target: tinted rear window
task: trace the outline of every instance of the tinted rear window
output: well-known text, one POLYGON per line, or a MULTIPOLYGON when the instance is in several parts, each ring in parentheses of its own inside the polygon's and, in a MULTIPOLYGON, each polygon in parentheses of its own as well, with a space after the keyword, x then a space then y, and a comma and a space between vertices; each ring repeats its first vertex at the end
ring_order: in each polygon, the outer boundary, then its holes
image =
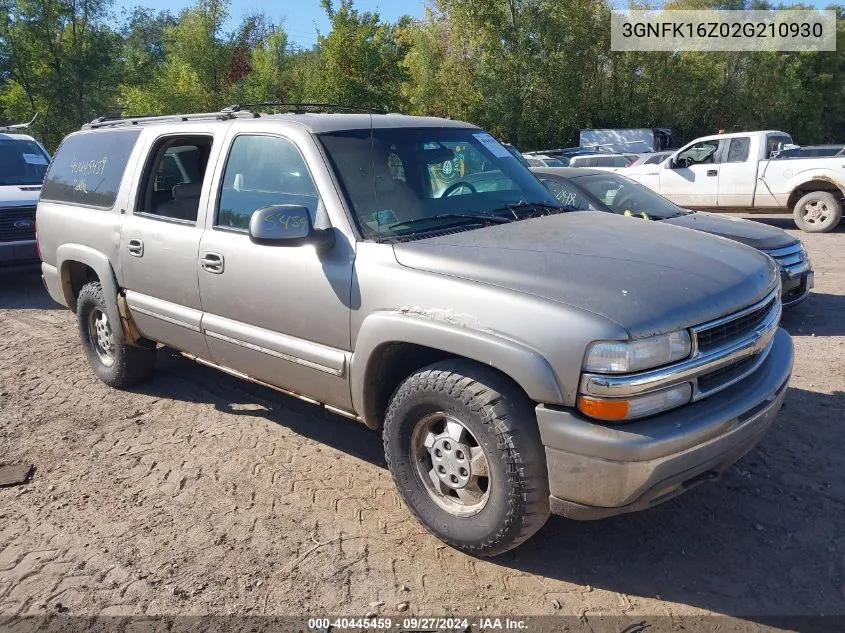
POLYGON ((47 200, 105 208, 113 207, 128 159, 140 134, 141 130, 111 130, 99 132, 85 133, 69 137, 62 143, 53 160, 47 173, 40 198, 47 200))

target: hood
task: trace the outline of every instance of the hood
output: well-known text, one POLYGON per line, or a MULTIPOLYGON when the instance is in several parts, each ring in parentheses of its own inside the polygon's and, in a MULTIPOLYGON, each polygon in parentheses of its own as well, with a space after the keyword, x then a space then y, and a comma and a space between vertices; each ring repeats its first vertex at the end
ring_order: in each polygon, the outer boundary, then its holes
POLYGON ((498 286, 514 291, 527 293, 601 315, 628 330, 632 336, 642 336, 692 326, 729 314, 760 300, 778 285, 779 274, 772 259, 738 243, 661 223, 635 222, 628 218, 602 213, 565 213, 393 245, 396 259, 404 266, 498 286))
POLYGON ((0 187, 0 208, 18 207, 27 206, 34 206, 37 204, 41 190, 41 185, 5 185, 0 187))
POLYGON ((797 240, 781 229, 753 221, 705 212, 697 212, 663 220, 661 222, 705 232, 727 238, 747 245, 757 249, 766 250, 782 248, 794 244, 797 240))

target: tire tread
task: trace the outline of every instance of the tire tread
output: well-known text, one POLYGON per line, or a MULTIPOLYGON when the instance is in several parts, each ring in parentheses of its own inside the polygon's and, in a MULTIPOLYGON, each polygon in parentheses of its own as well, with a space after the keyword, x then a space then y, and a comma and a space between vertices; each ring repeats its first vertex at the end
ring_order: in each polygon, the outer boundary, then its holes
MULTIPOLYGON (((548 477, 544 451, 535 422, 533 428, 528 427, 535 419, 530 401, 518 387, 496 371, 471 361, 459 360, 446 360, 422 369, 409 377, 399 386, 391 399, 383 429, 385 453, 388 466, 393 474, 393 462, 387 440, 398 421, 395 413, 403 401, 420 391, 435 391, 461 402, 477 413, 495 436, 498 449, 507 466, 509 491, 506 517, 498 531, 487 540, 472 545, 452 541, 439 534, 434 534, 453 547, 477 556, 496 556, 518 546, 536 533, 550 517, 548 477)), ((423 518, 410 504, 406 504, 417 519, 425 526, 423 518)), ((394 483, 400 484, 394 475, 394 483)))
POLYGON ((110 386, 120 389, 132 386, 149 378, 155 369, 156 352, 153 343, 136 346, 116 342, 115 361, 111 367, 103 366, 92 346, 87 330, 87 306, 92 303, 104 311, 106 306, 102 285, 98 282, 89 282, 83 286, 79 293, 77 301, 77 314, 81 336, 86 354, 98 378, 110 386))

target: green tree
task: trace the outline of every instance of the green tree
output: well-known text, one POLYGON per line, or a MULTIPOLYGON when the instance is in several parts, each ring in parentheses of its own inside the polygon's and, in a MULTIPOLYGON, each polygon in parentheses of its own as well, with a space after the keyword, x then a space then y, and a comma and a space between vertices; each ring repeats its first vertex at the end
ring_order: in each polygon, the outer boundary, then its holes
POLYGON ((436 12, 431 8, 427 8, 425 19, 409 24, 399 34, 407 50, 403 64, 408 77, 400 86, 401 98, 411 114, 446 117, 456 119, 473 120, 484 98, 476 85, 476 51, 457 31, 452 29, 452 24, 443 13, 436 12))
POLYGON ((130 11, 120 32, 122 39, 122 55, 124 67, 124 83, 131 85, 147 85, 160 71, 166 61, 165 50, 165 32, 178 24, 176 19, 169 11, 155 12, 145 7, 136 7, 130 11))
POLYGON ((404 61, 406 49, 396 32, 403 26, 387 24, 381 21, 378 13, 360 12, 354 8, 352 0, 342 0, 336 9, 331 0, 320 0, 330 20, 332 30, 326 35, 318 35, 318 47, 320 59, 319 73, 309 83, 305 90, 319 100, 353 106, 378 107, 393 110, 398 109, 400 101, 400 86, 405 77, 404 61))
POLYGON ((120 38, 106 23, 109 6, 108 0, 76 0, 72 2, 60 2, 56 0, 15 0, 0 7, 0 45, 6 78, 0 89, 0 109, 5 120, 18 121, 29 118, 36 112, 41 115, 34 131, 53 150, 67 132, 105 112, 114 101, 115 86, 120 82, 123 69, 120 56, 120 38))
POLYGON ((235 47, 233 38, 224 34, 223 27, 228 15, 228 0, 196 0, 194 5, 181 11, 176 22, 164 28, 162 38, 162 62, 147 81, 124 84, 121 88, 122 101, 120 105, 125 114, 167 113, 216 110, 228 104, 231 85, 228 80, 235 47))

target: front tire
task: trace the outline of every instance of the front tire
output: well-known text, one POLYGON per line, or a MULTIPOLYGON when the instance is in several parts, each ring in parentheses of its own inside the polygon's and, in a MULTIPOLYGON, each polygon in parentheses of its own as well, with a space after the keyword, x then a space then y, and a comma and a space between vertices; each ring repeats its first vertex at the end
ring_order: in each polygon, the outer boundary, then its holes
POLYGON ((399 492, 411 511, 430 532, 453 547, 477 556, 495 556, 518 546, 541 528, 549 517, 549 491, 545 455, 531 401, 515 384, 495 371, 469 361, 451 360, 433 364, 414 373, 399 386, 391 399, 383 429, 384 448, 388 465, 399 492))
POLYGON ((842 215, 842 205, 837 197, 827 191, 815 191, 807 194, 798 200, 794 208, 793 215, 796 225, 803 231, 813 233, 820 233, 832 231, 840 222, 842 215))
POLYGON ((90 365, 99 379, 110 386, 117 388, 124 388, 148 379, 155 369, 156 351, 154 343, 143 340, 137 345, 128 345, 115 337, 112 328, 120 326, 109 321, 102 287, 99 282, 92 282, 84 285, 77 298, 77 317, 81 340, 90 365))

